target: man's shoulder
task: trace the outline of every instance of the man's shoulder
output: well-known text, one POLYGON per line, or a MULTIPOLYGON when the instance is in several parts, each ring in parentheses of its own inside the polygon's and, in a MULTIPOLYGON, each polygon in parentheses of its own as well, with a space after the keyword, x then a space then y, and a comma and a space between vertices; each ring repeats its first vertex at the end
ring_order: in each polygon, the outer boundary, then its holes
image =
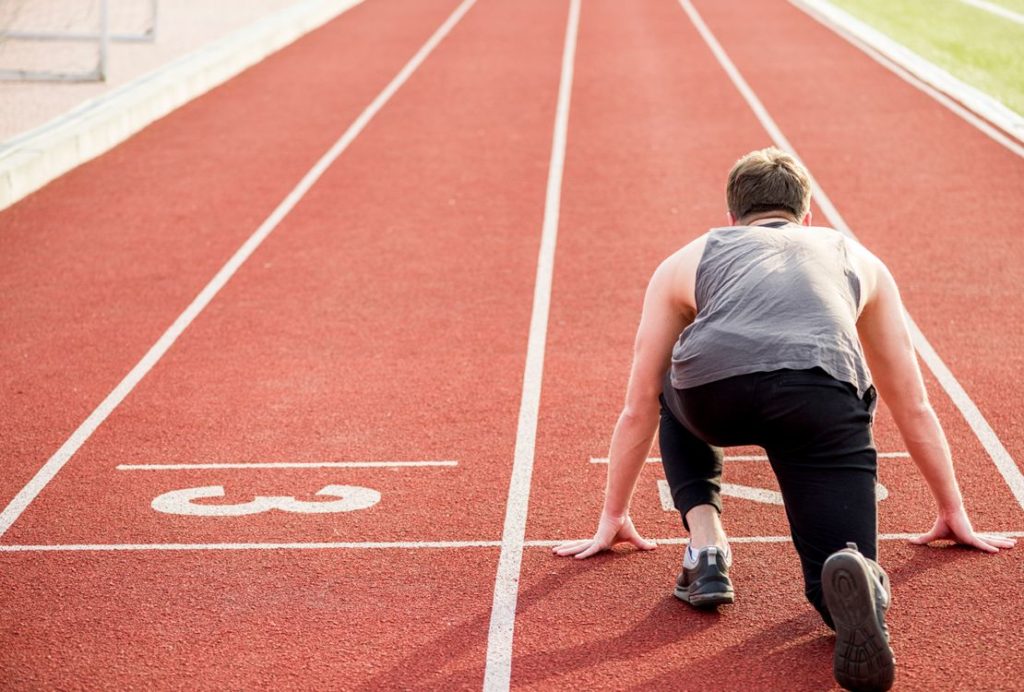
POLYGON ((695 238, 671 255, 667 260, 677 265, 691 265, 696 266, 704 252, 704 250, 710 237, 715 229, 713 229, 695 238))
POLYGON ((857 242, 853 237, 834 228, 829 226, 810 226, 805 227, 807 231, 823 236, 839 240, 848 241, 855 243, 857 242))

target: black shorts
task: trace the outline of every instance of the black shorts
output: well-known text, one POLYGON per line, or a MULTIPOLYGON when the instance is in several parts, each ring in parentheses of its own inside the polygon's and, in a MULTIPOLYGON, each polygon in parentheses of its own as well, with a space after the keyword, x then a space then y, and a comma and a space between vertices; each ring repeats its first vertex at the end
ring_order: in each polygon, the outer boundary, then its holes
POLYGON ((674 501, 686 524, 685 514, 696 505, 709 504, 721 511, 722 447, 754 445, 764 448, 781 490, 793 540, 803 568, 806 595, 830 626, 831 621, 821 595, 821 568, 827 556, 854 541, 865 556, 877 560, 877 521, 876 498, 877 456, 871 431, 876 394, 871 387, 862 399, 852 385, 835 379, 819 368, 807 370, 781 370, 742 375, 691 388, 676 390, 665 375, 659 439, 664 468, 674 501))

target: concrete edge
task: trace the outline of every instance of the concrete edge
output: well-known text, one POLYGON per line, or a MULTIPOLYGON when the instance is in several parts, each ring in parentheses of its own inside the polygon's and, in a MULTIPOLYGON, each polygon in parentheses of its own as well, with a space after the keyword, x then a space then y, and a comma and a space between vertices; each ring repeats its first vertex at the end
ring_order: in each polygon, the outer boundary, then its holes
POLYGON ((989 131, 971 118, 966 119, 1018 155, 1024 157, 1024 117, 986 93, 964 82, 862 21, 824 0, 788 0, 792 4, 854 45, 907 81, 920 88, 963 117, 963 113, 938 95, 943 95, 995 128, 996 132, 989 131))
POLYGON ((305 0, 295 5, 278 11, 86 103, 47 123, 12 139, 0 146, 0 210, 4 209, 79 165, 104 153, 161 117, 221 84, 273 53, 359 4, 364 0, 305 0))

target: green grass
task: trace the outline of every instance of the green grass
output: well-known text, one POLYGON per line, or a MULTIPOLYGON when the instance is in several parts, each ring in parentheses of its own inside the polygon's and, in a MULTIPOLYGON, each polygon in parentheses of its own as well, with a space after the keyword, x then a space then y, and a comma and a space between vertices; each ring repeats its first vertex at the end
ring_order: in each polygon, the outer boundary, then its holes
MULTIPOLYGON (((993 96, 1017 112, 1024 115, 1024 26, 954 0, 830 0, 833 4, 864 21, 965 82, 993 96)), ((1024 0, 998 0, 999 4, 1014 10, 1024 11, 1024 0)))

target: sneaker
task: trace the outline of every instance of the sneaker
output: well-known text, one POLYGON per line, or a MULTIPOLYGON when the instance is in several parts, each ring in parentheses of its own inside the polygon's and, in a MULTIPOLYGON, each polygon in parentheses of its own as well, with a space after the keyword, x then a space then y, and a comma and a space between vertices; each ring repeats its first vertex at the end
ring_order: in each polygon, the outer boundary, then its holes
POLYGON ((679 599, 695 607, 701 608, 734 603, 734 590, 728 574, 731 559, 729 553, 724 553, 717 547, 711 546, 699 550, 694 558, 693 551, 688 548, 684 557, 682 570, 677 579, 674 594, 679 599))
POLYGON ((864 557, 853 543, 847 543, 848 547, 833 554, 825 561, 822 572, 822 583, 825 602, 835 624, 836 636, 833 670, 836 681, 845 689, 860 691, 886 691, 893 685, 895 673, 895 661, 889 642, 889 634, 884 620, 891 598, 887 575, 877 563, 864 557))

